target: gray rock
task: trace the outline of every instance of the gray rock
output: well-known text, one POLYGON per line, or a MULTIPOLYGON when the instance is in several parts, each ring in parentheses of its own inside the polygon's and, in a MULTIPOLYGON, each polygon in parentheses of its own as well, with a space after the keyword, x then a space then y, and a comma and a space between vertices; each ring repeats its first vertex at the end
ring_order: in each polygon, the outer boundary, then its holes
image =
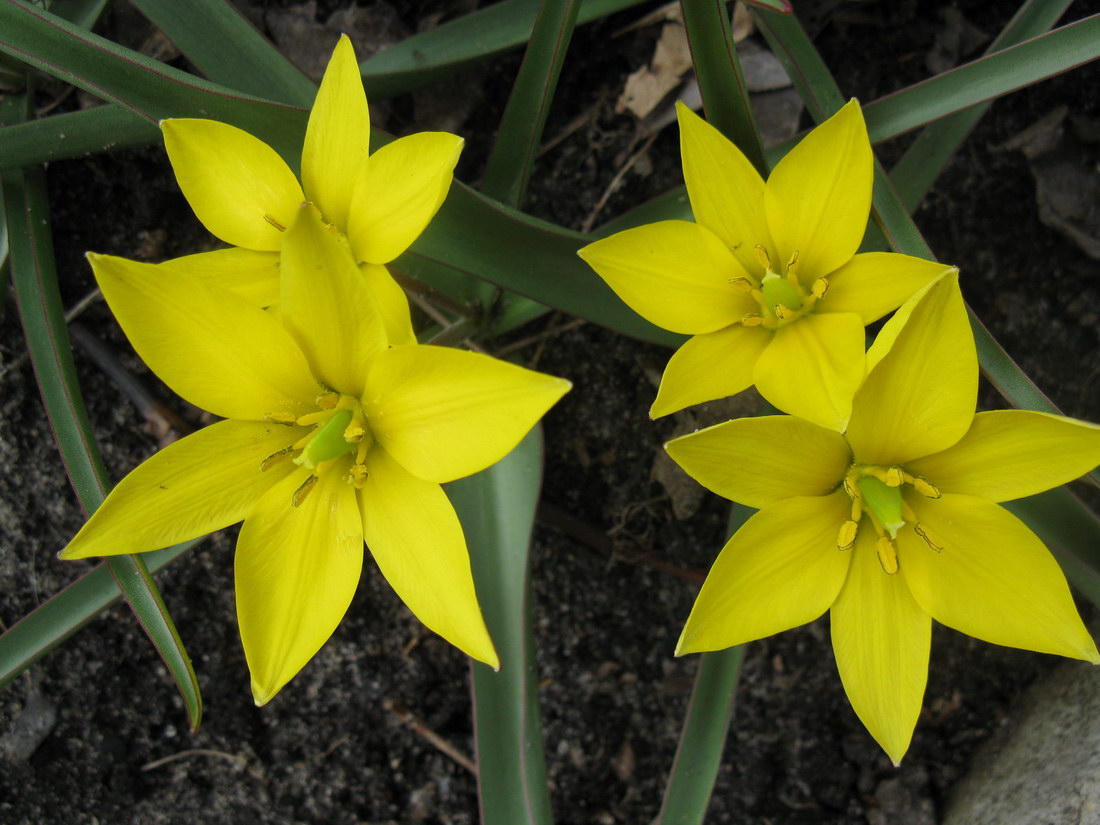
POLYGON ((1078 662, 1067 662, 1030 688, 1017 705, 1011 724, 987 743, 975 758, 970 773, 959 782, 951 796, 942 825, 1084 825, 1100 823, 1100 670, 1078 662))

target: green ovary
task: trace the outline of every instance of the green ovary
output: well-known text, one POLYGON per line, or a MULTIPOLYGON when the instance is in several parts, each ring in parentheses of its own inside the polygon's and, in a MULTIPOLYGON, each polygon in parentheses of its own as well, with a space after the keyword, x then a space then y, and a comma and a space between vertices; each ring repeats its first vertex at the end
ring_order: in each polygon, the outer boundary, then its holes
POLYGON ((296 463, 309 468, 315 468, 318 464, 356 450, 359 443, 346 441, 344 434, 353 417, 352 411, 347 409, 335 412, 324 425, 315 431, 300 455, 295 459, 296 463))
POLYGON ((902 498, 900 487, 890 487, 874 476, 867 475, 858 479, 857 485, 863 497, 864 504, 878 520, 892 538, 896 538, 898 530, 906 523, 903 515, 902 498))
POLYGON ((772 314, 776 314, 776 307, 781 306, 793 311, 801 310, 803 303, 803 298, 791 283, 786 279, 773 272, 769 271, 761 281, 761 289, 772 314))

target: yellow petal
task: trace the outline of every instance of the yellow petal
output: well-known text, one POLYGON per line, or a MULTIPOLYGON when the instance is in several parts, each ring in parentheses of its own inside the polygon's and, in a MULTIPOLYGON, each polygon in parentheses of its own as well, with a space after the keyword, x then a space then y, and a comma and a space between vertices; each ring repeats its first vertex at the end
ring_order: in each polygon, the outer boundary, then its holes
POLYGON ((851 412, 852 399, 864 376, 864 326, 858 315, 846 313, 820 315, 812 314, 796 320, 779 329, 757 361, 754 372, 755 384, 763 397, 783 411, 839 432, 844 430, 851 412))
POLYGON ((756 246, 761 245, 770 251, 774 251, 764 212, 764 180, 740 150, 717 130, 681 102, 677 102, 676 108, 680 131, 680 141, 684 176, 695 220, 720 237, 746 270, 756 272, 759 268, 756 246))
POLYGON ((337 472, 324 472, 298 507, 291 505, 292 495, 310 474, 306 469, 297 470, 267 492, 247 518, 239 536, 234 564, 238 621, 245 655, 251 674, 254 699, 259 706, 267 702, 304 667, 333 633, 349 607, 360 577, 363 555, 362 524, 354 488, 337 472))
POLYGON ((674 353, 664 371, 658 393, 650 411, 651 418, 659 418, 692 405, 733 395, 751 386, 754 366, 759 355, 772 340, 772 332, 762 327, 746 327, 737 323, 715 332, 693 336, 674 353))
POLYGON ((561 396, 571 387, 569 382, 479 354, 435 346, 417 345, 392 348, 378 355, 371 366, 363 405, 375 439, 407 470, 423 480, 442 483, 470 475, 488 467, 507 454, 561 396))
POLYGON ((841 482, 851 462, 851 455, 844 437, 838 433, 792 416, 766 416, 731 420, 675 439, 665 445, 666 451, 696 481, 719 495, 754 508, 761 508, 793 496, 824 496, 835 490, 841 482))
POLYGON ((785 266, 797 252, 799 276, 805 284, 830 273, 852 258, 864 235, 870 210, 873 173, 873 159, 862 112, 854 98, 830 118, 810 132, 773 170, 766 184, 765 201, 767 220, 779 257, 778 264, 785 266))
POLYGON ((179 185, 197 217, 212 234, 229 244, 255 250, 278 251, 282 238, 280 227, 289 228, 303 199, 302 191, 292 171, 273 149, 244 131, 228 124, 204 119, 171 119, 160 122, 166 149, 179 185))
POLYGON ((279 286, 279 254, 275 252, 262 252, 236 247, 189 255, 162 262, 157 267, 168 272, 183 272, 202 279, 214 286, 233 292, 257 306, 267 307, 277 303, 279 286))
POLYGON ((243 298, 181 272, 167 274, 154 265, 91 253, 87 256, 107 302, 139 356, 171 388, 189 402, 222 417, 261 420, 268 414, 282 412, 301 414, 319 392, 300 349, 275 318, 243 298))
POLYGON ((444 201, 453 178, 453 171, 464 144, 463 138, 444 132, 422 132, 395 140, 370 156, 365 170, 356 181, 348 222, 348 236, 359 261, 377 264, 388 263, 406 250, 425 229, 444 201))
POLYGON ((909 526, 898 533, 900 567, 914 597, 934 619, 969 635, 992 643, 1100 662, 1100 655, 1077 613, 1063 573, 1045 546, 1022 522, 1001 507, 982 498, 947 493, 936 501, 914 496, 908 497, 923 532, 942 549, 934 550, 909 526))
POLYGON ((282 479, 295 466, 288 461, 261 472, 261 462, 298 438, 296 428, 258 422, 221 421, 175 442, 150 457, 122 479, 60 555, 64 559, 146 552, 202 536, 243 520, 268 488, 282 479))
POLYGON ((695 223, 669 220, 632 228, 597 241, 581 249, 578 253, 616 293, 633 310, 655 324, 671 331, 693 335, 717 331, 760 309, 750 296, 733 285, 732 281, 747 274, 719 237, 709 230, 695 223))
POLYGON ((825 497, 791 498, 772 505, 752 516, 722 549, 701 589, 679 641, 676 655, 723 649, 778 633, 812 621, 822 615, 833 603, 844 582, 851 554, 837 549, 836 536, 840 524, 848 517, 849 499, 842 492, 825 497))
POLYGON ((865 526, 857 536, 847 580, 830 613, 831 632, 835 657, 843 685, 856 714, 897 766, 907 750, 920 712, 927 679, 932 621, 910 594, 903 576, 885 574, 877 558, 874 532, 865 526))
POLYGON ((905 304, 884 326, 868 354, 869 374, 853 404, 847 437, 859 462, 888 465, 903 464, 916 458, 943 450, 960 440, 971 424, 977 396, 977 359, 972 333, 958 285, 957 275, 953 269, 905 304))
POLYGON ((469 555, 460 523, 452 505, 439 485, 416 478, 404 470, 382 449, 375 448, 368 454, 366 483, 359 492, 365 539, 381 571, 401 599, 426 626, 473 658, 495 668, 500 664, 482 616, 473 583, 469 555))
POLYGON ((1085 421, 1030 411, 1010 410, 977 413, 966 435, 956 444, 941 453, 911 462, 905 469, 930 480, 942 491, 980 496, 993 501, 1007 501, 1036 494, 1072 480, 1100 465, 1100 426, 1085 421))
POLYGON ((327 386, 343 394, 357 396, 364 390, 369 362, 387 346, 385 331, 377 302, 354 261, 344 237, 332 226, 324 223, 315 207, 306 204, 286 237, 282 250, 279 312, 284 326, 295 338, 309 361, 314 375, 327 386))
POLYGON ((874 322, 903 303, 950 268, 936 262, 896 253, 872 252, 857 255, 828 277, 828 293, 815 308, 821 312, 854 312, 861 317, 865 325, 874 322))
POLYGON ((408 299, 403 290, 398 284, 385 266, 363 263, 359 267, 363 277, 372 291, 380 309, 389 344, 393 346, 416 343, 417 339, 412 324, 408 299))
POLYGON ((359 68, 351 42, 346 35, 341 35, 328 64, 309 118, 302 155, 302 183, 307 198, 318 206, 327 221, 346 230, 353 188, 367 161, 369 150, 370 128, 369 113, 359 68))

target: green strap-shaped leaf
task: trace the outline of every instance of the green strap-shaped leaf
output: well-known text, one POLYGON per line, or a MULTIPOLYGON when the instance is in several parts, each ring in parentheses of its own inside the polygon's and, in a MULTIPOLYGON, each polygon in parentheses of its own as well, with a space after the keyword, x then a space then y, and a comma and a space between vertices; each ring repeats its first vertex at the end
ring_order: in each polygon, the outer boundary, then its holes
MULTIPOLYGON (((403 93, 453 73, 464 66, 521 45, 530 39, 538 9, 537 0, 503 0, 471 14, 409 38, 382 51, 360 64, 368 97, 375 100, 403 93)), ((582 0, 576 23, 582 24, 638 4, 642 0, 582 0)))
POLYGON ((707 120, 740 148, 761 175, 766 175, 767 171, 763 148, 749 99, 749 95, 731 32, 729 13, 725 0, 681 0, 685 27, 707 120))
MULTIPOLYGON (((915 210, 929 189, 976 124, 989 108, 990 103, 984 103, 963 110, 931 124, 923 129, 891 171, 891 178, 902 202, 909 211, 915 210)), ((1043 33, 1052 27, 1070 4, 1071 0, 1027 0, 986 50, 988 55, 1043 33)))
MULTIPOLYGON (((0 637, 0 688, 5 685, 46 653, 64 641, 103 611, 118 601, 122 596, 117 580, 104 562, 100 564, 63 589, 5 631, 0 637)), ((156 572, 170 562, 176 559, 200 540, 195 540, 143 555, 149 572, 156 572)))
POLYGON ((542 0, 526 53, 500 124, 497 137, 488 160, 481 188, 482 193, 518 209, 522 204, 566 51, 571 38, 581 0, 542 0))
POLYGON ((198 69, 214 82, 262 98, 302 107, 311 107, 317 89, 316 85, 259 33, 232 4, 223 0, 132 0, 135 6, 169 38, 198 69))
POLYGON ((61 114, 0 128, 0 169, 17 169, 55 161, 150 144, 160 141, 161 135, 156 123, 118 105, 108 104, 85 110, 61 114))
POLYGON ((165 117, 201 117, 221 120, 243 128, 275 148, 293 168, 297 168, 306 120, 306 111, 242 94, 182 72, 78 27, 59 17, 21 0, 0 0, 0 50, 105 100, 123 106, 154 123, 165 117))
MULTIPOLYGON (((3 193, 10 239, 13 281, 31 358, 51 425, 72 483, 85 510, 90 514, 102 501, 108 490, 107 476, 91 432, 75 372, 58 287, 49 228, 45 181, 41 172, 18 173, 10 171, 3 174, 3 193)), ((122 555, 106 562, 118 585, 168 667, 183 697, 193 729, 201 723, 202 702, 197 680, 188 657, 166 607, 142 560, 122 555)))
POLYGON ((448 485, 448 493, 462 521, 469 549, 479 600, 502 665, 499 673, 480 663, 472 663, 476 739, 482 824, 487 825, 549 825, 552 821, 540 720, 532 622, 529 545, 540 490, 542 461, 541 428, 536 426, 508 456, 483 472, 448 485))
MULTIPOLYGON (((724 650, 705 653, 700 656, 694 684, 674 762, 667 781, 662 807, 653 825, 701 825, 704 821, 720 766, 725 745, 735 707, 736 693, 746 646, 742 645, 724 650)), ((731 503, 726 536, 732 536, 755 511, 738 503, 731 503)))

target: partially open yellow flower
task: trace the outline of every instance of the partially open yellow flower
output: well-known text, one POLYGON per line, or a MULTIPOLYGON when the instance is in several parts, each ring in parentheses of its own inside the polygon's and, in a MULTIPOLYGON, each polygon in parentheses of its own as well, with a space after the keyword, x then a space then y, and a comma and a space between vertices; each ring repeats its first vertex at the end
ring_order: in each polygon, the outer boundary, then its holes
POLYGON ((871 201, 873 159, 861 110, 854 99, 816 128, 777 164, 766 183, 736 146, 682 104, 678 104, 684 174, 695 222, 669 220, 624 231, 584 247, 579 253, 633 310, 660 327, 693 336, 670 359, 650 414, 657 418, 695 404, 734 394, 755 384, 762 395, 780 409, 837 430, 848 421, 852 396, 864 377, 864 326, 887 314, 946 269, 942 264, 894 253, 855 254, 865 232, 871 201))
POLYGON ((174 269, 217 279, 220 285, 250 297, 276 293, 278 252, 303 200, 315 204, 327 221, 347 237, 352 253, 379 300, 392 344, 415 342, 409 318, 407 300, 384 266, 406 250, 426 227, 446 197, 464 140, 443 132, 424 132, 400 138, 369 155, 370 115, 351 40, 342 35, 328 65, 310 115, 301 158, 302 184, 280 156, 262 141, 230 124, 201 119, 170 119, 161 122, 165 145, 180 187, 198 218, 216 237, 238 248, 194 255, 168 263, 174 269))
POLYGON ((266 703, 302 668, 331 635, 350 604, 360 576, 365 541, 384 576, 422 622, 469 655, 495 667, 500 664, 480 613, 461 525, 440 484, 480 471, 507 454, 569 387, 569 382, 471 352, 414 344, 390 347, 375 296, 359 273, 344 239, 308 204, 286 220, 277 315, 183 270, 169 278, 157 267, 110 256, 88 255, 103 293, 138 354, 171 387, 190 402, 225 419, 160 450, 123 479, 61 554, 66 559, 149 551, 194 538, 244 520, 237 546, 235 568, 238 620, 257 704, 266 703))
POLYGON ((947 274, 906 303, 884 327, 868 354, 869 376, 854 400, 850 424, 844 434, 789 415, 734 420, 673 440, 665 448, 699 482, 720 495, 759 509, 725 545, 706 579, 679 641, 678 654, 723 649, 810 622, 830 610, 833 645, 841 680, 858 716, 896 764, 907 750, 921 706, 927 675, 932 619, 988 642, 1100 662, 1100 654, 1078 616, 1059 565, 1029 528, 996 503, 1036 494, 1078 477, 1100 463, 1100 426, 1072 419, 1026 411, 975 412, 977 364, 972 334, 954 273, 947 274))

